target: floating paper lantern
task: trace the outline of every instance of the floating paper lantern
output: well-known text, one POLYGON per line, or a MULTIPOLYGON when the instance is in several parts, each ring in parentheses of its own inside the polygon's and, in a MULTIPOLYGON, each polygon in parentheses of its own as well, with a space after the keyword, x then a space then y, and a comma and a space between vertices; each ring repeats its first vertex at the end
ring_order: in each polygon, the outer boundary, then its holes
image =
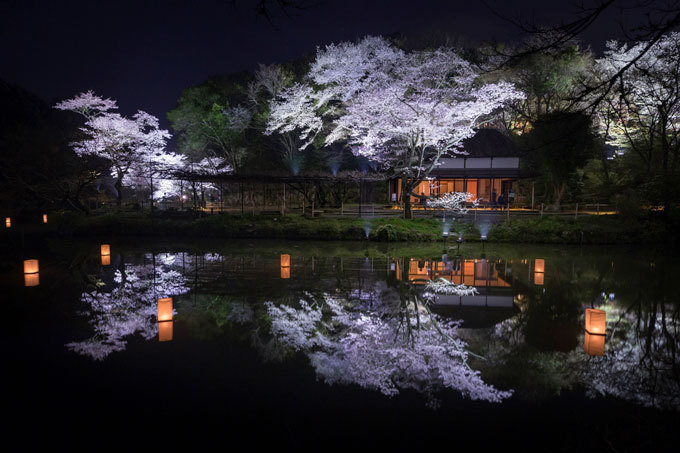
POLYGON ((585 331, 584 342, 584 349, 586 353, 592 356, 604 356, 605 339, 605 335, 591 334, 585 331))
POLYGON ((158 322, 158 338, 159 342, 170 341, 173 339, 173 334, 174 322, 158 322))
POLYGON ((534 275, 534 284, 537 285, 541 285, 541 287, 544 283, 544 273, 539 272, 535 272, 534 275))
POLYGON ((33 273, 29 274, 24 274, 25 284, 26 287, 31 287, 38 286, 39 284, 39 273, 33 273))
POLYGON ((283 267, 290 267, 290 255, 288 254, 282 254, 280 257, 280 266, 283 267))
POLYGON ((8 216, 5 220, 6 228, 10 228, 11 226, 11 218, 9 217, 8 216))
POLYGON ((545 260, 543 259, 535 259, 534 269, 536 273, 537 272, 544 273, 545 271, 545 260))
POLYGON ((290 267, 281 267, 281 279, 289 279, 290 277, 290 267))
POLYGON ((43 223, 46 224, 48 223, 47 214, 43 214, 43 223))
POLYGON ((162 298, 158 300, 158 304, 157 321, 160 323, 168 321, 172 321, 173 317, 173 303, 172 298, 162 298))
POLYGON ((24 261, 24 274, 34 274, 39 272, 39 263, 37 259, 30 259, 24 261))
POLYGON ((110 265, 111 261, 111 259, 110 255, 102 255, 101 258, 101 264, 104 266, 110 265))
POLYGON ((110 255, 110 245, 108 244, 102 244, 100 248, 101 250, 101 255, 106 255, 106 256, 110 255))
POLYGON ((605 335, 606 331, 606 312, 602 310, 596 309, 586 309, 585 318, 585 329, 587 333, 598 335, 605 335))

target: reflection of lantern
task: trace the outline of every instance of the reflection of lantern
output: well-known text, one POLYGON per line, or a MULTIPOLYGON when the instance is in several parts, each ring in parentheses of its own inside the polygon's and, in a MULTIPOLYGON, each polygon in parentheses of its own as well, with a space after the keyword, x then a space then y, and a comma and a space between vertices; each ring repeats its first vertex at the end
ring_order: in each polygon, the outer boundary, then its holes
POLYGON ((24 260, 24 273, 27 274, 34 274, 39 272, 39 266, 38 261, 39 260, 35 259, 24 260))
POLYGON ((585 331, 584 342, 584 349, 586 353, 592 356, 604 356, 605 339, 605 335, 591 334, 585 331))
POLYGON ((173 317, 173 303, 172 298, 162 298, 158 300, 158 306, 157 321, 159 322, 172 321, 173 317))
POLYGON ((43 214, 43 223, 46 224, 48 223, 47 216, 47 214, 43 214))
POLYGON ((535 272, 534 275, 534 284, 537 285, 543 285, 544 283, 544 273, 539 272, 535 272))
POLYGON ((24 274, 25 284, 26 287, 31 287, 40 285, 39 284, 39 273, 34 273, 30 274, 24 274))
POLYGON ((290 277, 290 267, 281 267, 281 279, 289 279, 290 277))
POLYGON ((10 228, 11 226, 11 219, 12 218, 8 217, 5 219, 6 227, 6 228, 10 228))
POLYGON ((290 267, 290 255, 286 254, 282 254, 280 257, 280 266, 283 267, 290 267))
POLYGON ((535 263, 534 267, 535 272, 539 272, 541 273, 545 272, 545 260, 543 259, 535 259, 535 263))
POLYGON ((173 322, 158 322, 158 338, 159 342, 170 341, 173 339, 173 322))
POLYGON ((111 261, 111 259, 110 255, 102 255, 101 258, 101 264, 104 266, 110 265, 111 261))
POLYGON ((101 247, 101 255, 110 255, 110 245, 108 244, 102 244, 101 247))
POLYGON ((586 309, 585 318, 585 331, 591 334, 601 335, 605 335, 606 331, 606 312, 602 310, 596 309, 586 309))

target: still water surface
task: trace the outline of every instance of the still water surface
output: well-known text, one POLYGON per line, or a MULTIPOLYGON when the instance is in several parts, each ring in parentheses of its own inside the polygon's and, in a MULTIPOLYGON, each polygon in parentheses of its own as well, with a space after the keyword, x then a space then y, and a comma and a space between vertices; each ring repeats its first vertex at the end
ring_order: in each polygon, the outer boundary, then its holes
POLYGON ((174 243, 111 238, 100 241, 56 241, 33 244, 21 254, 5 254, 0 275, 5 294, 5 327, 2 340, 11 374, 6 383, 13 391, 8 401, 13 410, 42 419, 101 417, 115 419, 121 414, 206 417, 271 424, 294 444, 308 435, 324 438, 335 430, 328 417, 343 417, 344 435, 360 443, 374 437, 364 421, 370 421, 378 432, 399 431, 398 414, 434 431, 505 429, 510 436, 532 431, 516 419, 538 426, 550 418, 564 436, 608 420, 582 441, 615 444, 628 436, 645 445, 672 431, 680 406, 680 376, 678 364, 680 313, 676 293, 680 265, 664 250, 539 246, 480 246, 476 244, 382 245, 363 243, 201 242, 174 243), (22 260, 39 259, 39 273, 23 274, 22 260), (110 244, 110 255, 102 255, 101 243, 110 244), (593 318, 586 320, 587 309, 598 309, 593 318))

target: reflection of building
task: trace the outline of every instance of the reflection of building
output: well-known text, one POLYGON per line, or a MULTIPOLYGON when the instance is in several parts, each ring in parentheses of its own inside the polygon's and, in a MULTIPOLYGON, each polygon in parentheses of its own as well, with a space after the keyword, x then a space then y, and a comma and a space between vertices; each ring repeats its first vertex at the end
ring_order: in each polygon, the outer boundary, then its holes
MULTIPOLYGON (((438 196, 450 192, 469 192, 484 205, 506 204, 516 202, 517 180, 527 176, 520 168, 521 153, 508 137, 493 129, 481 129, 471 138, 463 141, 463 148, 467 155, 440 159, 440 164, 431 174, 432 179, 421 182, 414 192, 425 196, 438 196)), ((389 182, 390 202, 401 202, 401 180, 395 179, 389 182)), ((417 203, 418 199, 412 196, 412 202, 417 203)))
POLYGON ((512 287, 512 263, 504 260, 468 259, 464 260, 428 261, 409 260, 408 279, 415 284, 424 284, 427 280, 443 278, 455 284, 462 284, 475 287, 479 293, 475 295, 437 295, 433 310, 437 313, 445 316, 463 320, 463 326, 471 328, 492 326, 503 320, 515 315, 518 310, 514 303, 514 295, 515 291, 512 287))

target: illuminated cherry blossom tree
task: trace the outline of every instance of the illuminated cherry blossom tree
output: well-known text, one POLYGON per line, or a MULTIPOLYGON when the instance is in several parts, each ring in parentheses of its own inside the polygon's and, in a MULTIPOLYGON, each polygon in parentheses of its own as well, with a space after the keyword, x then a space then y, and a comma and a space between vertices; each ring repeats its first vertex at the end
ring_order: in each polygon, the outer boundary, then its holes
POLYGON ((467 213, 470 208, 478 206, 478 200, 474 198, 473 194, 466 192, 449 192, 437 198, 428 201, 428 206, 432 208, 439 208, 454 214, 458 214, 462 215, 467 213))
POLYGON ((115 112, 117 105, 115 101, 97 96, 92 91, 88 91, 54 105, 56 109, 73 111, 84 116, 86 120, 84 125, 81 129, 85 138, 73 144, 75 152, 80 156, 89 155, 95 155, 109 160, 112 167, 112 175, 116 180, 117 200, 119 207, 122 202, 122 188, 124 179, 135 165, 142 165, 161 153, 171 135, 167 130, 160 129, 158 119, 152 115, 140 110, 130 118, 125 117, 115 112))
POLYGON ((324 136, 324 143, 347 142, 354 154, 376 161, 401 178, 406 218, 411 216, 410 195, 415 195, 412 190, 435 169, 443 155, 458 153, 461 141, 473 135, 476 122, 511 100, 521 98, 522 94, 509 83, 480 83, 478 71, 455 50, 443 47, 434 50, 405 52, 395 47, 382 37, 367 37, 356 43, 343 43, 319 49, 304 82, 296 84, 282 92, 271 104, 271 113, 267 132, 296 132, 307 148, 317 137, 324 136))

